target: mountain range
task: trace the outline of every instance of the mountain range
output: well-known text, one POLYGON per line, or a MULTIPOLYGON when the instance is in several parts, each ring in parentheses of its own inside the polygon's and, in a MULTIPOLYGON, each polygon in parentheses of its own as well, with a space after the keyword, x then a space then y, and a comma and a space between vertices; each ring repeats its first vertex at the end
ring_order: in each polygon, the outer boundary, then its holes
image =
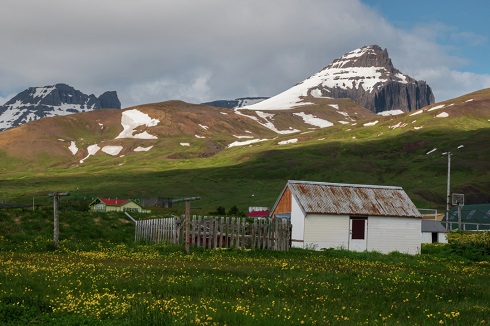
POLYGON ((0 107, 0 131, 15 127, 25 123, 46 117, 59 116, 107 108, 112 108, 121 109, 121 104, 115 91, 108 91, 97 97, 94 95, 87 95, 66 84, 56 84, 56 85, 40 87, 31 87, 23 91, 15 96, 0 107))
MULTIPOLYGON (((452 150, 452 189, 467 195, 470 202, 490 201, 490 178, 486 172, 490 169, 490 150, 481 145, 490 140, 490 88, 438 103, 431 103, 418 109, 402 107, 377 114, 349 98, 336 98, 324 95, 333 90, 326 81, 331 71, 324 77, 315 75, 281 94, 259 102, 232 109, 174 101, 140 105, 124 109, 93 110, 62 116, 47 117, 0 132, 0 198, 14 198, 20 202, 31 196, 42 196, 51 191, 72 191, 72 196, 141 197, 153 196, 170 197, 196 195, 203 197, 199 205, 207 209, 221 205, 270 206, 288 179, 403 186, 417 204, 428 207, 444 207, 446 201, 447 159, 442 153, 452 150)), ((357 79, 343 79, 357 89, 368 87, 364 76, 357 79)), ((385 77, 388 86, 398 82, 402 87, 409 78, 398 76, 385 77)), ((385 82, 379 78, 371 92, 381 89, 385 82)))

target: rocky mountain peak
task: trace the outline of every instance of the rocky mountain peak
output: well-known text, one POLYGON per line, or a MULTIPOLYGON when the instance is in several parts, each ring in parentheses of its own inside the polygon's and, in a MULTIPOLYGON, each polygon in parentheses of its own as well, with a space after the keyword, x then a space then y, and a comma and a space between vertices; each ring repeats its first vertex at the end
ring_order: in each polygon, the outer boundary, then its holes
POLYGON ((115 91, 104 92, 100 97, 85 94, 66 84, 58 83, 60 84, 40 87, 31 87, 19 93, 0 107, 0 131, 14 127, 41 118, 90 111, 98 109, 110 108, 121 109, 121 104, 115 91))
POLYGON ((399 110, 406 112, 419 109, 435 102, 434 96, 430 87, 423 81, 418 81, 411 77, 402 73, 394 67, 387 50, 377 45, 369 45, 354 50, 343 55, 317 73, 287 90, 269 99, 248 107, 255 110, 277 110, 297 107, 311 103, 309 98, 349 98, 358 104, 368 109, 374 113, 378 113, 386 111, 399 110))
POLYGON ((327 69, 338 68, 361 67, 381 67, 385 68, 389 71, 394 72, 400 72, 394 68, 394 67, 386 49, 382 49, 379 45, 371 45, 365 46, 345 54, 341 57, 333 61, 330 65, 326 67, 327 69))
POLYGON ((335 60, 328 66, 308 79, 314 80, 310 83, 317 83, 314 91, 324 96, 338 98, 350 98, 357 103, 375 113, 394 110, 413 111, 434 103, 435 99, 431 89, 425 81, 418 81, 395 68, 388 54, 387 49, 383 49, 377 45, 368 45, 347 53, 335 60))

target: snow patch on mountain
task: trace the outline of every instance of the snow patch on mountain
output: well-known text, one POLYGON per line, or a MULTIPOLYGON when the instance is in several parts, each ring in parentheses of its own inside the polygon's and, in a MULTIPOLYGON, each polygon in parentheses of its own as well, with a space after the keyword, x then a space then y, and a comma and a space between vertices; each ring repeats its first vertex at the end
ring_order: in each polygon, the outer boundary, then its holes
POLYGON ((294 113, 292 114, 301 117, 305 123, 322 128, 333 126, 333 123, 323 119, 321 119, 311 114, 307 114, 303 112, 298 112, 300 113, 294 113))
POLYGON ((400 110, 388 110, 390 111, 385 111, 377 113, 377 115, 382 116, 390 116, 399 115, 405 113, 404 111, 400 110))
POLYGON ((88 155, 79 162, 81 163, 85 163, 83 162, 91 156, 96 154, 100 149, 100 147, 96 144, 95 144, 87 147, 87 149, 88 155))
POLYGON ((243 146, 252 144, 269 140, 270 139, 251 139, 253 140, 241 141, 242 142, 238 141, 234 142, 228 145, 227 148, 235 147, 239 146, 243 146))
POLYGON ((110 155, 115 156, 119 154, 122 151, 123 147, 121 146, 105 146, 100 150, 103 152, 110 155))
POLYGON ((326 98, 330 99, 333 97, 329 97, 323 96, 320 89, 315 88, 310 91, 310 95, 316 98, 326 98))
POLYGON ((263 120, 261 120, 255 116, 251 116, 243 113, 237 110, 234 110, 236 114, 244 116, 254 120, 263 126, 279 134, 289 134, 293 133, 300 132, 300 130, 294 129, 291 126, 289 130, 278 130, 275 126, 273 122, 270 120, 273 120, 274 114, 258 111, 254 112, 263 120), (265 120, 265 122, 262 121, 265 120))
POLYGON ((398 122, 397 124, 390 126, 387 127, 390 129, 395 129, 404 127, 408 125, 407 123, 398 122))
POLYGON ((42 97, 41 98, 41 99, 45 97, 53 91, 56 87, 54 86, 49 86, 45 87, 39 87, 33 88, 30 95, 34 98, 42 97))
POLYGON ((278 142, 278 145, 284 145, 288 144, 297 143, 298 141, 298 139, 296 138, 292 139, 291 139, 278 142))
POLYGON ((146 139, 157 139, 157 136, 151 135, 147 132, 143 132, 136 134, 135 128, 142 126, 152 127, 157 125, 160 121, 157 119, 153 119, 147 114, 135 109, 122 112, 121 123, 123 127, 123 131, 115 139, 127 138, 146 139))
POLYGON ((78 151, 79 150, 77 146, 75 141, 71 141, 70 146, 68 147, 72 154, 75 155, 78 151))
POLYGON ((151 150, 153 147, 153 145, 148 147, 143 147, 139 146, 134 149, 134 152, 141 152, 146 151, 144 152, 151 150))
POLYGON ((442 112, 440 113, 434 117, 438 118, 445 118, 449 116, 450 115, 446 112, 442 112))
POLYGON ((373 126, 375 125, 380 121, 376 120, 371 122, 365 123, 364 122, 363 126, 373 126))
POLYGON ((432 107, 427 110, 428 112, 431 111, 443 108, 445 107, 445 104, 440 104, 442 105, 439 105, 432 107))
POLYGON ((421 110, 417 110, 413 113, 408 116, 413 116, 423 113, 424 111, 420 109, 421 110))
POLYGON ((308 86, 312 86, 310 88, 317 86, 310 83, 304 84, 308 80, 304 81, 304 82, 294 86, 288 90, 285 91, 275 96, 255 104, 241 107, 235 109, 235 111, 242 110, 251 110, 258 111, 263 110, 267 111, 274 110, 286 110, 295 108, 300 106, 307 105, 311 105, 314 103, 308 102, 302 102, 301 97, 308 95, 308 86))

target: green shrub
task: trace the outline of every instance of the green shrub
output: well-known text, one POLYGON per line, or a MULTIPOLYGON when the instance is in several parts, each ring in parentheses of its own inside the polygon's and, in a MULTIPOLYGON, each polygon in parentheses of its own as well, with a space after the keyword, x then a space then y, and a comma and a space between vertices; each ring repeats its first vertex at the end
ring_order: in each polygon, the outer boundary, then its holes
POLYGON ((487 231, 483 232, 471 232, 456 231, 448 233, 448 243, 452 251, 457 254, 469 259, 476 261, 486 260, 490 260, 490 232, 487 231))

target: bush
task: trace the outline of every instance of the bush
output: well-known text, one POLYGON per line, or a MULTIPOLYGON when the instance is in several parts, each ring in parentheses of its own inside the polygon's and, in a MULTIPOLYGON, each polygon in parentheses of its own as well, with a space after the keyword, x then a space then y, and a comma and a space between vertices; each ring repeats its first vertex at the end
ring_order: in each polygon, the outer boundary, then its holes
POLYGON ((448 243, 452 251, 468 259, 476 261, 486 260, 490 260, 490 232, 487 231, 483 232, 470 232, 455 231, 448 233, 448 243))

